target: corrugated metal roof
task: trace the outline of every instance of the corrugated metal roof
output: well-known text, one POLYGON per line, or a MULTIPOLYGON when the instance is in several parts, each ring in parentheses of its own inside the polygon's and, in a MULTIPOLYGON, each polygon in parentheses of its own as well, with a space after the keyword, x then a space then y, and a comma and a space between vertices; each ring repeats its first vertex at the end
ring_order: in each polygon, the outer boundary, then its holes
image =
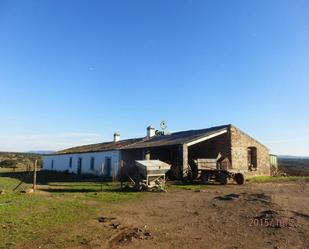
POLYGON ((130 145, 127 146, 123 149, 134 149, 141 148, 158 147, 165 146, 182 144, 190 142, 200 138, 206 136, 225 130, 230 126, 228 125, 224 125, 222 126, 218 126, 205 129, 184 131, 172 133, 169 135, 155 136, 150 139, 141 141, 137 143, 130 145))
POLYGON ((145 138, 137 138, 133 139, 121 140, 117 142, 110 142, 94 144, 87 145, 69 148, 64 150, 59 151, 55 154, 70 154, 77 153, 96 152, 102 151, 117 150, 122 148, 125 146, 139 142, 143 140, 145 138))
POLYGON ((149 138, 145 137, 146 138, 137 138, 125 140, 121 140, 118 142, 110 142, 94 144, 75 147, 59 151, 55 154, 68 154, 79 153, 94 152, 114 150, 125 149, 135 149, 155 147, 160 147, 165 146, 182 144, 190 142, 205 136, 211 135, 218 132, 225 130, 230 126, 228 125, 224 125, 222 126, 218 126, 205 129, 184 131, 171 133, 170 135, 157 135, 153 137, 149 138))

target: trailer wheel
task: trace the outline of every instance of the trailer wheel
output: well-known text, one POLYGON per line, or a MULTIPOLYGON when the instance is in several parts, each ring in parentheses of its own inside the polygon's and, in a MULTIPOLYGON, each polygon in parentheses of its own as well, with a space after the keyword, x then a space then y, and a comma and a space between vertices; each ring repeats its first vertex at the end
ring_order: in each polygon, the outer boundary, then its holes
POLYGON ((228 180, 227 177, 227 175, 223 173, 220 173, 218 177, 218 181, 219 181, 221 185, 226 185, 228 180))
POLYGON ((240 173, 236 173, 234 179, 235 180, 237 184, 241 185, 244 184, 245 180, 244 175, 240 173))
POLYGON ((135 191, 142 191, 143 189, 143 187, 141 183, 140 182, 136 182, 134 186, 135 191))
POLYGON ((202 172, 201 175, 201 180, 203 184, 205 184, 209 183, 209 179, 210 177, 209 173, 206 172, 202 172))

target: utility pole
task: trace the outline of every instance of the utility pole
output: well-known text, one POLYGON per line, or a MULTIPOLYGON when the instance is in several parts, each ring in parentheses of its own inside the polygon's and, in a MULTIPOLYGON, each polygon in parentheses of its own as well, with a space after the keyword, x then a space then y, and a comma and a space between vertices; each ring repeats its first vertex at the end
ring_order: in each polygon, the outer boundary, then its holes
POLYGON ((36 181, 37 167, 37 160, 35 160, 33 174, 33 192, 35 192, 36 188, 36 181))

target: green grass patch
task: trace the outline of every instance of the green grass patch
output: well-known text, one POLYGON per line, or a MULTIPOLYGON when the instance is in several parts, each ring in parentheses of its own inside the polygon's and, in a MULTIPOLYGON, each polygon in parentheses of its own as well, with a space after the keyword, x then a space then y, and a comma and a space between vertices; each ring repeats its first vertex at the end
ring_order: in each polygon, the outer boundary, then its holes
POLYGON ((98 210, 102 210, 102 205, 107 204, 131 200, 142 196, 146 193, 138 192, 132 192, 120 191, 120 183, 98 182, 84 181, 72 182, 70 178, 68 182, 50 182, 43 188, 46 193, 40 192, 29 194, 21 194, 19 190, 32 187, 32 183, 24 183, 16 192, 11 191, 21 181, 13 177, 0 177, 0 189, 4 190, 4 194, 0 194, 0 248, 7 248, 16 244, 30 241, 35 238, 40 234, 45 234, 54 229, 61 227, 66 227, 91 218, 97 215, 98 210))
POLYGON ((267 182, 286 181, 296 181, 302 179, 309 180, 309 177, 297 176, 256 176, 254 177, 249 177, 245 180, 248 182, 262 182, 260 183, 267 182))
POLYGON ((74 183, 70 182, 71 183, 49 183, 49 191, 54 194, 59 195, 73 195, 82 199, 89 199, 96 200, 102 202, 115 202, 126 201, 132 199, 138 198, 145 194, 144 192, 139 192, 121 191, 120 187, 120 183, 116 182, 115 183, 103 182, 104 183, 96 182, 78 182, 74 183))
POLYGON ((192 191, 198 190, 202 190, 207 188, 208 187, 207 185, 197 184, 188 184, 176 183, 174 184, 168 184, 167 186, 167 190, 177 189, 188 190, 194 190, 192 191))
MULTIPOLYGON (((20 180, 18 179, 7 177, 0 177, 0 190, 4 190, 7 191, 13 190, 13 188, 15 188, 20 182, 20 180)), ((31 186, 28 184, 23 183, 21 187, 21 189, 25 187, 31 186)))
POLYGON ((126 201, 134 199, 139 198, 145 194, 145 192, 106 192, 102 191, 104 192, 89 193, 85 194, 85 199, 91 199, 96 200, 102 202, 119 202, 126 201))
POLYGON ((48 197, 37 194, 8 193, 0 196, 0 227, 1 231, 0 236, 0 248, 7 246, 8 243, 16 243, 21 241, 30 240, 36 233, 48 228, 53 227, 57 225, 64 224, 86 217, 90 212, 90 208, 76 200, 59 198, 55 196, 51 197, 48 197))

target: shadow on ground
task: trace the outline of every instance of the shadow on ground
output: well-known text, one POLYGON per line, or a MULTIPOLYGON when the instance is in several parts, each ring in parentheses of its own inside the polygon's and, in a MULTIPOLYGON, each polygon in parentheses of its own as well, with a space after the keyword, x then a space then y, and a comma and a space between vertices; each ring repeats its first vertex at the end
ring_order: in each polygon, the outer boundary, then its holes
MULTIPOLYGON (((37 174, 37 184, 44 185, 46 185, 53 182, 86 182, 84 181, 91 182, 101 182, 99 181, 107 182, 111 180, 106 178, 103 179, 99 177, 92 175, 78 175, 70 173, 63 172, 49 171, 38 171, 37 174)), ((13 178, 20 180, 27 184, 31 184, 33 181, 33 172, 29 172, 26 171, 22 172, 2 172, 0 173, 0 177, 4 177, 13 178)))
MULTIPOLYGON (((46 187, 42 187, 42 191, 53 192, 66 193, 91 192, 95 192, 108 189, 111 190, 117 187, 111 181, 111 179, 99 177, 91 175, 83 175, 81 176, 74 174, 64 172, 46 171, 37 171, 37 185, 46 185, 46 187)), ((33 182, 33 172, 23 171, 25 172, 1 172, 0 177, 3 177, 15 179, 19 181, 14 187, 12 184, 11 190, 16 191, 20 190, 24 184, 29 184, 30 186, 33 182)), ((117 189, 112 191, 118 191, 117 189)), ((40 188, 40 186, 37 187, 40 188)))

